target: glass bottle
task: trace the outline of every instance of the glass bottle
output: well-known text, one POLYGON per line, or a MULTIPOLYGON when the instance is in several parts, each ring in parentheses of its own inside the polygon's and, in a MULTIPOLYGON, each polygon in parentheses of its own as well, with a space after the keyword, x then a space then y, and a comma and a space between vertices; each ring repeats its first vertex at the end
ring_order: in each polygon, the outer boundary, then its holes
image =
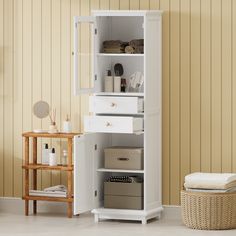
POLYGON ((63 150, 62 161, 62 165, 64 165, 62 166, 67 165, 67 158, 68 154, 67 150, 63 150))

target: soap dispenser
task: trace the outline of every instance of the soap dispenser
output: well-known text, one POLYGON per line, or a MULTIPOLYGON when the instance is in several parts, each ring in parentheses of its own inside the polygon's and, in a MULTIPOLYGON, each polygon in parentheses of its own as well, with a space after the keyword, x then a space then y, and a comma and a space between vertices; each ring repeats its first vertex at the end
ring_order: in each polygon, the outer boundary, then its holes
POLYGON ((57 164, 57 158, 56 157, 55 148, 52 148, 51 154, 50 152, 49 155, 49 166, 56 166, 57 164))
POLYGON ((104 79, 105 84, 104 88, 105 86, 105 92, 113 92, 113 76, 111 76, 111 70, 107 70, 107 74, 104 79))

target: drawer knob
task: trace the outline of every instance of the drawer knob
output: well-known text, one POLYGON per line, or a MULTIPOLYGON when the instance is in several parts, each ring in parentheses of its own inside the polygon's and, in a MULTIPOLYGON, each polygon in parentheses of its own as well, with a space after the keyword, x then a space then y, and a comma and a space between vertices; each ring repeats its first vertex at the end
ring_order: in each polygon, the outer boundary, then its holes
POLYGON ((113 125, 109 122, 107 122, 106 125, 106 127, 109 127, 113 125))
POLYGON ((120 161, 128 161, 129 159, 130 158, 121 157, 117 159, 120 161))
POLYGON ((116 105, 117 104, 112 102, 111 105, 111 107, 115 107, 116 105))

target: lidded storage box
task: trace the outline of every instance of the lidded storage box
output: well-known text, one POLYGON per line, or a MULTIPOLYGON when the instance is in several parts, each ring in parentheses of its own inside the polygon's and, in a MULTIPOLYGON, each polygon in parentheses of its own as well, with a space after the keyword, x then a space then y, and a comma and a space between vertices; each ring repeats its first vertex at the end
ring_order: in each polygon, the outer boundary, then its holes
POLYGON ((130 183, 110 182, 105 182, 104 185, 104 207, 106 208, 127 209, 139 210, 143 209, 143 183, 130 183))
POLYGON ((104 149, 105 155, 105 168, 112 169, 121 169, 138 170, 142 170, 143 168, 143 148, 137 147, 112 147, 104 149))

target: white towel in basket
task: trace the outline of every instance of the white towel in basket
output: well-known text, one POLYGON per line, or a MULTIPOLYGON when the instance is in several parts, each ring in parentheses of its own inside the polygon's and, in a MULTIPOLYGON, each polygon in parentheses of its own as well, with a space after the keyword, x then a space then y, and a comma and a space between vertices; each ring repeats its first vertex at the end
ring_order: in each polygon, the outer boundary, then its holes
POLYGON ((197 172, 195 173, 190 174, 186 176, 185 177, 185 185, 184 183, 185 188, 207 189, 227 189, 236 186, 236 174, 230 173, 203 173, 197 172))

